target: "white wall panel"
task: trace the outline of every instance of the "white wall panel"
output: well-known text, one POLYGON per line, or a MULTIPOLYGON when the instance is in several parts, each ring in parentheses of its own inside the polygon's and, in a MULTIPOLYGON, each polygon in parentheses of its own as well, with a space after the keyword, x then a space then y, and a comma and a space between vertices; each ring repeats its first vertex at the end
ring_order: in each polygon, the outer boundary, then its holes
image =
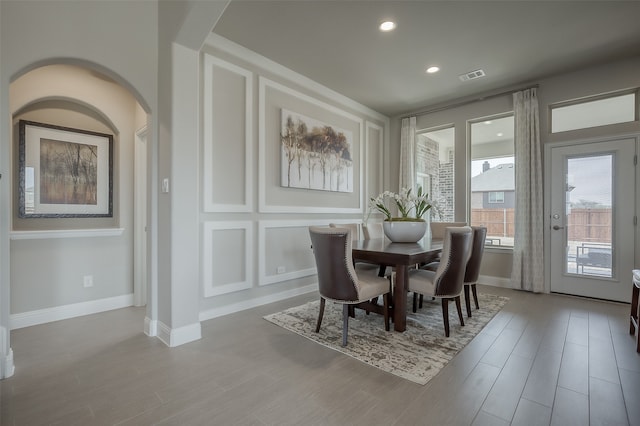
POLYGON ((253 133, 253 74, 248 70, 206 54, 204 58, 203 163, 203 192, 204 212, 247 212, 252 210, 253 151, 252 147, 253 133))
POLYGON ((252 287, 253 269, 253 225, 251 221, 213 221, 203 223, 203 249, 202 253, 203 283, 203 289, 204 297, 210 297, 222 294, 229 293, 252 287))

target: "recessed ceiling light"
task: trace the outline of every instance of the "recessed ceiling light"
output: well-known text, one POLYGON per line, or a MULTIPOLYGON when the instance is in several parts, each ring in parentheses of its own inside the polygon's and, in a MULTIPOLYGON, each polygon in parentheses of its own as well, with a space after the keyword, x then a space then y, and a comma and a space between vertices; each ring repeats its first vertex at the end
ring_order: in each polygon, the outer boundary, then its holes
POLYGON ((440 69, 440 68, 436 66, 432 66, 428 68, 427 67, 426 72, 431 74, 434 73, 438 72, 440 69))
POLYGON ((396 27, 396 23, 392 21, 385 21, 380 24, 379 29, 384 32, 386 32, 394 30, 396 27))
POLYGON ((499 137, 502 137, 504 135, 502 134, 504 133, 501 132, 497 133, 498 138, 499 137))
POLYGON ((487 125, 493 124, 492 123, 492 121, 490 120, 488 120, 483 123, 487 125))

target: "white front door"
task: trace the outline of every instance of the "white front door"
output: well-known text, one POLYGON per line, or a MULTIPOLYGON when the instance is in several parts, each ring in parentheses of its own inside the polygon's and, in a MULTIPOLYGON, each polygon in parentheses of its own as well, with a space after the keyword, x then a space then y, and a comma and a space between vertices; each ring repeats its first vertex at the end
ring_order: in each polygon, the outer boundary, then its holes
POLYGON ((550 148, 550 195, 550 290, 555 292, 618 301, 630 301, 630 278, 634 263, 635 209, 635 164, 636 138, 617 139, 559 146, 550 148))

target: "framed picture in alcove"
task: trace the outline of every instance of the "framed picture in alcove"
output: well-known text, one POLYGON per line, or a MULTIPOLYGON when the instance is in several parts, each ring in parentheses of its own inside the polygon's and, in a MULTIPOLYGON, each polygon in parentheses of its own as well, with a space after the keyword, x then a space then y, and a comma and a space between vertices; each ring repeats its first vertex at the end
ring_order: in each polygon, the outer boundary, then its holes
POLYGON ((19 147, 18 151, 19 183, 18 194, 19 218, 113 217, 113 135, 29 121, 19 120, 19 147))

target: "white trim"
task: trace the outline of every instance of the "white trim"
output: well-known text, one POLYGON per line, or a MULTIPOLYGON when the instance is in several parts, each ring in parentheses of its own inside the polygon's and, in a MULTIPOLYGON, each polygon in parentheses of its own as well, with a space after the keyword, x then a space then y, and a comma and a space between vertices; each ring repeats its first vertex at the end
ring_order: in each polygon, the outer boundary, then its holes
POLYGON ((11 347, 6 346, 9 341, 9 333, 6 327, 0 325, 0 379, 8 378, 13 375, 15 371, 15 367, 13 361, 13 352, 11 347))
POLYGON ((11 377, 15 372, 15 367, 13 357, 13 352, 11 348, 9 348, 8 354, 0 359, 0 379, 11 377))
POLYGON ((103 229, 94 229, 60 230, 25 231, 12 231, 10 234, 10 240, 23 240, 44 239, 67 238, 105 237, 120 236, 124 233, 124 228, 107 228, 103 229))
POLYGON ((313 284, 278 293, 252 299, 248 299, 240 302, 200 312, 199 316, 200 322, 245 310, 291 298, 297 296, 310 293, 317 291, 317 284, 313 284))
POLYGON ((144 322, 144 332, 147 336, 154 337, 158 335, 158 320, 153 320, 148 317, 145 317, 144 322))
POLYGON ((478 284, 504 288, 512 288, 510 278, 499 277, 483 275, 480 275, 477 282, 478 284))
POLYGON ((252 203, 253 197, 251 192, 253 180, 253 148, 252 144, 253 138, 253 73, 245 69, 205 53, 204 58, 204 134, 203 138, 204 152, 204 171, 203 175, 204 207, 204 212, 251 212, 253 208, 252 203), (232 204, 216 203, 213 194, 213 171, 215 166, 212 164, 214 132, 212 117, 213 111, 213 66, 222 68, 245 78, 245 172, 245 185, 244 204, 232 204))
POLYGON ((252 287, 253 269, 252 271, 253 259, 252 255, 254 246, 253 227, 253 222, 249 221, 210 221, 203 223, 203 226, 202 277, 203 294, 205 298, 247 289, 252 287), (241 229, 245 231, 245 237, 244 242, 245 246, 244 261, 245 280, 217 286, 215 284, 213 265, 208 259, 212 259, 214 255, 213 250, 213 235, 214 231, 223 230, 232 230, 235 229, 241 229))
POLYGON ((124 295, 65 305, 48 308, 15 314, 10 315, 11 330, 19 329, 25 327, 92 314, 112 310, 128 307, 133 305, 133 293, 124 295))
POLYGON ((365 212, 368 208, 368 198, 371 194, 370 193, 369 182, 372 178, 370 171, 370 165, 368 159, 370 149, 369 130, 373 129, 379 132, 379 139, 377 142, 379 146, 378 150, 379 160, 377 166, 378 173, 376 175, 378 188, 381 192, 384 187, 384 131, 383 127, 369 121, 366 121, 365 129, 366 144, 366 148, 364 161, 365 167, 364 174, 366 177, 366 184, 363 192, 364 198, 365 196, 364 203, 365 212))
POLYGON ((254 66, 279 76, 319 94, 333 99, 344 106, 382 121, 388 122, 389 118, 376 111, 365 106, 313 80, 279 64, 268 58, 246 48, 214 33, 210 33, 205 42, 205 44, 237 57, 249 63, 254 66))
MULTIPOLYGON (((328 226, 330 222, 339 223, 347 223, 354 222, 354 220, 337 220, 323 219, 321 220, 273 220, 259 221, 258 240, 259 247, 258 248, 260 255, 258 256, 259 270, 258 285, 262 286, 305 277, 313 275, 317 273, 317 268, 315 267, 293 271, 281 274, 271 275, 267 275, 266 268, 266 255, 267 251, 266 240, 266 228, 286 228, 316 226, 328 226)), ((310 240, 304 240, 303 247, 310 250, 310 240)))
POLYGON ((175 347, 194 341, 201 339, 201 326, 199 322, 173 329, 161 322, 158 322, 158 333, 157 337, 166 345, 170 347, 175 347))
POLYGON ((258 143, 259 155, 259 212, 264 213, 363 213, 363 184, 364 178, 363 167, 364 161, 363 157, 364 147, 364 120, 356 115, 351 114, 336 107, 261 76, 259 76, 259 115, 258 119, 259 133, 258 143), (267 170, 266 159, 266 148, 267 144, 266 135, 266 90, 268 86, 283 93, 319 107, 350 120, 357 124, 359 128, 359 184, 360 195, 358 202, 359 206, 354 208, 311 206, 269 205, 266 199, 267 170))

